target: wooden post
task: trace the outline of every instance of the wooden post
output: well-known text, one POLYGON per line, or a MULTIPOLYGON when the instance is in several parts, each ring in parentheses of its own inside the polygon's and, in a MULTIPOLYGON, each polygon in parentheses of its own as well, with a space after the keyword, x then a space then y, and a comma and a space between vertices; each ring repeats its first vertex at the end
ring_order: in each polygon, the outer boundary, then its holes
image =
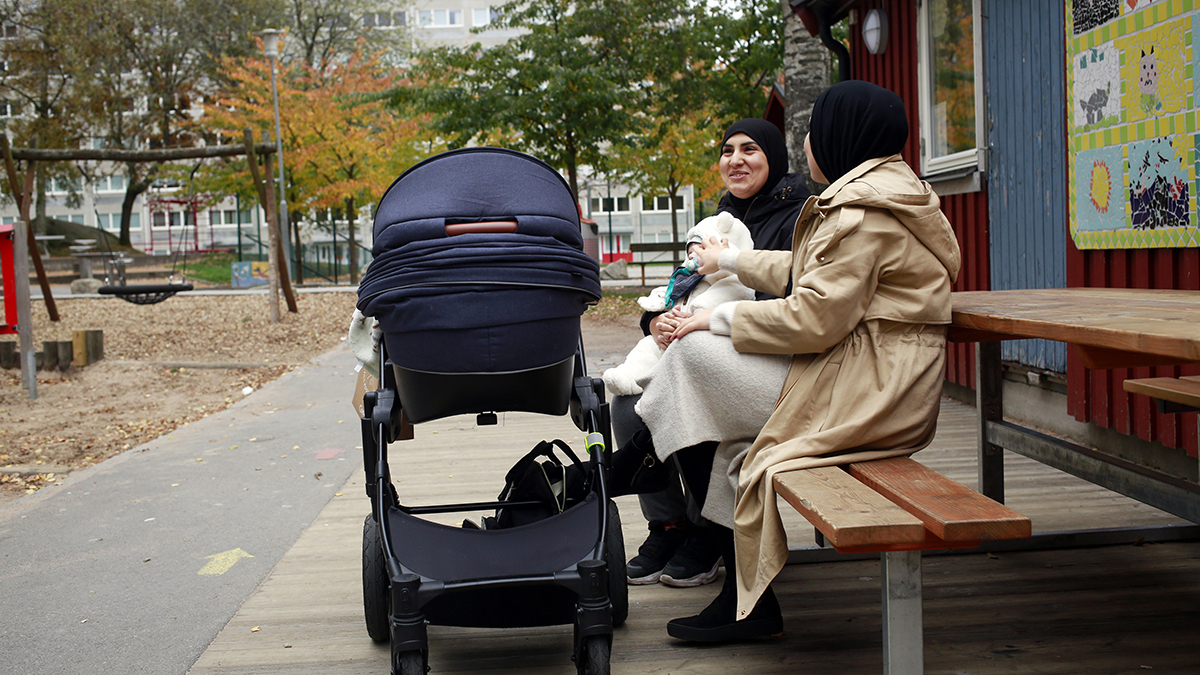
POLYGON ((17 343, 9 340, 0 341, 0 367, 5 369, 18 367, 17 348, 17 343))
POLYGON ((60 371, 65 371, 72 365, 74 352, 73 347, 73 341, 68 340, 55 341, 57 348, 57 353, 58 367, 60 371))
MULTIPOLYGON (((29 206, 32 189, 33 170, 31 166, 27 172, 24 191, 21 189, 7 136, 0 133, 0 149, 3 153, 5 168, 11 191, 17 204, 21 219, 30 222, 29 206)), ((27 247, 37 275, 50 320, 56 322, 60 319, 36 242, 35 235, 31 227, 27 227, 27 247)))
POLYGON ((58 349, 55 341, 43 341, 43 348, 42 352, 43 356, 41 367, 46 370, 56 370, 58 367, 58 349))
POLYGON ((253 134, 249 126, 244 129, 244 138, 247 155, 247 159, 253 182, 267 216, 268 224, 268 256, 269 318, 272 323, 277 323, 281 320, 279 306, 279 279, 278 275, 279 265, 276 246, 277 230, 270 201, 268 201, 266 191, 262 183, 253 142, 253 134))
POLYGON ((103 331, 98 329, 90 329, 73 331, 73 360, 77 366, 86 366, 102 360, 104 356, 103 341, 103 331))

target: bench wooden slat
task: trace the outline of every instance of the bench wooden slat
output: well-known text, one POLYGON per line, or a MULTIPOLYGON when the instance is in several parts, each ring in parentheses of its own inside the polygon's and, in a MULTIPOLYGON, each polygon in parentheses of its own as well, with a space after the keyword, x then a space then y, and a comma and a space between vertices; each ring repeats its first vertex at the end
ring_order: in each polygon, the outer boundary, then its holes
POLYGON ((1123 387, 1126 392, 1145 395, 1149 397, 1200 408, 1200 377, 1189 376, 1180 378, 1161 377, 1124 380, 1123 387))
POLYGON ((922 521, 932 534, 948 542, 1024 538, 1031 536, 1031 522, 1027 517, 975 491, 924 466, 911 458, 901 457, 849 465, 848 470, 852 476, 922 521))
POLYGON ((672 252, 677 251, 682 252, 685 248, 685 242, 665 242, 663 243, 634 243, 630 245, 630 252, 672 252))
POLYGON ((925 540, 925 525, 919 520, 837 467, 818 467, 775 474, 774 485, 776 492, 817 527, 834 547, 841 547, 918 543, 925 540))

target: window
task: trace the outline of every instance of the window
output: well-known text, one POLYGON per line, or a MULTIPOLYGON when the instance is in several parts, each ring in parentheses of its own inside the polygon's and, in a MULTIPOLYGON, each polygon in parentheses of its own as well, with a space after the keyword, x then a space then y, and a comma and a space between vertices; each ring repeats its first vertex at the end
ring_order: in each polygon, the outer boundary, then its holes
POLYGON ((95 191, 98 193, 124 193, 126 189, 126 178, 122 175, 115 175, 111 176, 105 176, 98 179, 94 182, 95 191))
POLYGON ((54 194, 66 194, 74 192, 76 193, 81 190, 81 185, 79 179, 73 179, 53 178, 50 183, 47 193, 54 194))
MULTIPOLYGON (((220 225, 229 226, 236 226, 239 222, 238 211, 234 209, 227 209, 223 210, 215 209, 209 210, 209 220, 211 225, 216 226, 220 225)), ((248 224, 251 222, 249 210, 242 210, 240 220, 241 224, 248 224)))
POLYGON ((14 39, 18 37, 18 28, 16 24, 6 23, 0 26, 0 39, 14 39))
POLYGON ((119 230, 121 217, 119 213, 103 213, 97 215, 98 222, 97 225, 104 230, 115 231, 119 230))
MULTIPOLYGON (((671 200, 667 195, 653 197, 645 196, 642 199, 642 211, 671 211, 671 200)), ((684 206, 683 196, 676 196, 674 199, 674 206, 675 210, 682 210, 684 206)))
POLYGON ((629 199, 626 195, 625 197, 595 197, 591 198, 591 213, 601 212, 605 213, 614 212, 629 212, 629 199))
POLYGON ((14 117, 20 114, 20 107, 18 103, 12 101, 0 100, 0 117, 14 117))
POLYGON ((364 14, 363 21, 364 28, 387 28, 402 27, 406 25, 406 15, 404 11, 397 11, 393 12, 369 12, 364 14))
POLYGON ((419 10, 418 15, 419 25, 423 27, 442 27, 463 26, 463 14, 462 10, 451 10, 439 9, 437 10, 419 10))
POLYGON ((497 19, 498 15, 495 11, 489 8, 477 8, 473 10, 473 16, 472 25, 476 27, 480 27, 488 25, 497 19))
POLYGON ((927 0, 920 5, 918 28, 920 52, 919 76, 922 172, 928 176, 976 169, 985 170, 984 155, 979 149, 984 147, 983 107, 981 26, 979 19, 981 15, 980 0, 927 0))

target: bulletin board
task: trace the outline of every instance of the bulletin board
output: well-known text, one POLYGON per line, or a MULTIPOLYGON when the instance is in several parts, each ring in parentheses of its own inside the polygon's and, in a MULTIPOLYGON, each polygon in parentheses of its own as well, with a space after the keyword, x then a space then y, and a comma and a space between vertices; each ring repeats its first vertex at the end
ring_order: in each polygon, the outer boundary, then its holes
POLYGON ((1080 249, 1115 249, 1200 247, 1197 219, 1197 161, 1200 156, 1200 131, 1196 71, 1200 50, 1193 50, 1193 35, 1200 35, 1200 0, 1066 0, 1067 108, 1069 216, 1070 235, 1080 249))

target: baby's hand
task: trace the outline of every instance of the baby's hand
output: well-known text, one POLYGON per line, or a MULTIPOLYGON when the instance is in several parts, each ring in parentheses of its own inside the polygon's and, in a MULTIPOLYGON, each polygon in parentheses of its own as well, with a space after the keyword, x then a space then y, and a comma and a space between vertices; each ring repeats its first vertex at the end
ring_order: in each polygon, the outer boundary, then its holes
POLYGON ((689 333, 695 330, 710 330, 710 318, 714 309, 705 309, 692 314, 680 321, 671 335, 671 340, 677 340, 689 333))

